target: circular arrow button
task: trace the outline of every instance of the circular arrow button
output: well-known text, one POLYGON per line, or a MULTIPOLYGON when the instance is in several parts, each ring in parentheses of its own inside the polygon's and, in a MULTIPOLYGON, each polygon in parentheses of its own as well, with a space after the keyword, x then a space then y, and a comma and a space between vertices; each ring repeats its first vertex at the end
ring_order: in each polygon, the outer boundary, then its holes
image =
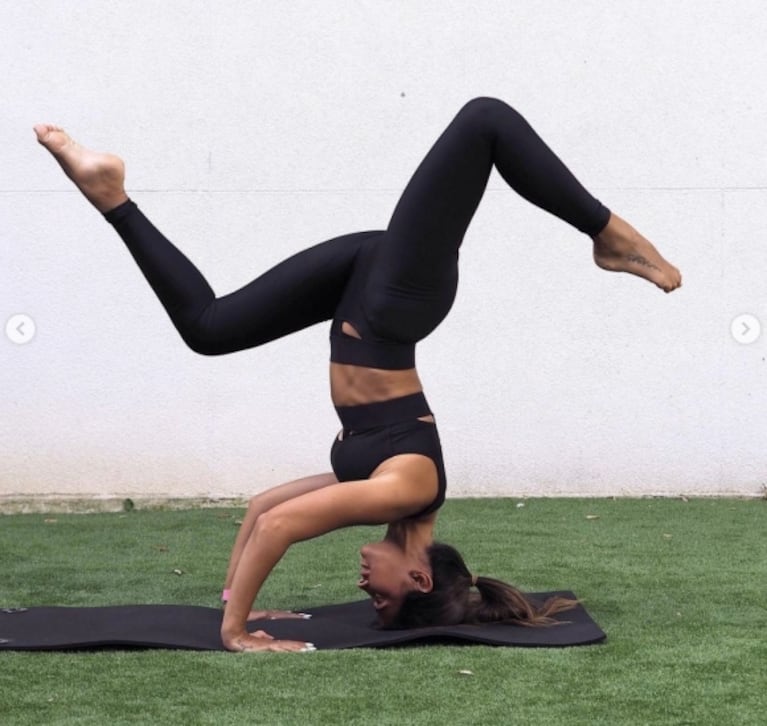
POLYGON ((30 316, 23 314, 17 314, 10 317, 6 324, 5 331, 8 339, 17 344, 22 345, 28 343, 35 337, 36 329, 35 322, 30 316))
POLYGON ((741 314, 733 319, 731 325, 731 333, 733 337, 738 343, 745 344, 750 344, 756 341, 760 337, 761 331, 761 323, 754 315, 748 314, 741 314))

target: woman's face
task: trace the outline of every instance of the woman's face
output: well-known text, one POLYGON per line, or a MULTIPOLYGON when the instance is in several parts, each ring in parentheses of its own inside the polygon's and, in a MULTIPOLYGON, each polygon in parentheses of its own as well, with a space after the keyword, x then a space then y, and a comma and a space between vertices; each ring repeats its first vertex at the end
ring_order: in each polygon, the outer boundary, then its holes
POLYGON ((372 598, 379 622, 385 626, 391 624, 398 612, 407 593, 417 589, 423 589, 422 564, 409 557, 396 545, 388 540, 365 545, 360 551, 361 559, 358 587, 364 591, 372 598))

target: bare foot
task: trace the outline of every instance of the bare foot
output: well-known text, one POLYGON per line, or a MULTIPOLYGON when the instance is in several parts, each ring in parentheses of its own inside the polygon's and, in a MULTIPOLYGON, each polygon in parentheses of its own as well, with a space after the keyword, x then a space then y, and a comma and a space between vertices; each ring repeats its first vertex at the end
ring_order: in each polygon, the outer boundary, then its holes
POLYGON ((649 280, 668 293, 681 286, 682 276, 678 269, 666 261, 652 244, 628 223, 617 215, 611 214, 610 220, 602 232, 592 238, 594 243, 593 253, 596 264, 606 270, 627 272, 649 280))
POLYGON ((61 128, 53 125, 41 124, 33 126, 39 143, 51 152, 66 174, 90 202, 103 214, 128 200, 124 187, 124 163, 119 157, 109 154, 94 152, 83 147, 76 142, 61 128))

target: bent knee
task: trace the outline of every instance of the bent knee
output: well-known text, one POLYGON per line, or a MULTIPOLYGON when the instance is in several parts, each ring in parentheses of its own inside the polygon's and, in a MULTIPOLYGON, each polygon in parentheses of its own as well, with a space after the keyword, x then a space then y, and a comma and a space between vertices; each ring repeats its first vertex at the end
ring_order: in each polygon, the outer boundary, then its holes
POLYGON ((458 113, 456 121, 478 131, 494 135, 504 128, 513 128, 526 123, 522 115, 504 101, 491 97, 477 97, 466 103, 458 113))
POLYGON ((206 356, 215 356, 238 350, 237 346, 229 345, 217 337, 207 334, 203 331, 195 327, 190 327, 180 332, 184 343, 195 353, 206 356))
POLYGON ((493 97, 482 96, 476 97, 470 100, 463 106, 459 112, 459 116, 476 117, 483 118, 489 115, 494 115, 500 112, 506 112, 512 108, 509 105, 500 99, 493 97))

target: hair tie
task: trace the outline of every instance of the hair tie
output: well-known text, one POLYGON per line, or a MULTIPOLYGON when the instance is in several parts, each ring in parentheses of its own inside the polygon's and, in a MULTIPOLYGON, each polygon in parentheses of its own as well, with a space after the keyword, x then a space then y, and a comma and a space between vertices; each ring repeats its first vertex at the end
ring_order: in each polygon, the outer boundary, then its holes
POLYGON ((471 578, 471 585, 475 587, 476 587, 478 578, 476 575, 472 575, 471 578))

